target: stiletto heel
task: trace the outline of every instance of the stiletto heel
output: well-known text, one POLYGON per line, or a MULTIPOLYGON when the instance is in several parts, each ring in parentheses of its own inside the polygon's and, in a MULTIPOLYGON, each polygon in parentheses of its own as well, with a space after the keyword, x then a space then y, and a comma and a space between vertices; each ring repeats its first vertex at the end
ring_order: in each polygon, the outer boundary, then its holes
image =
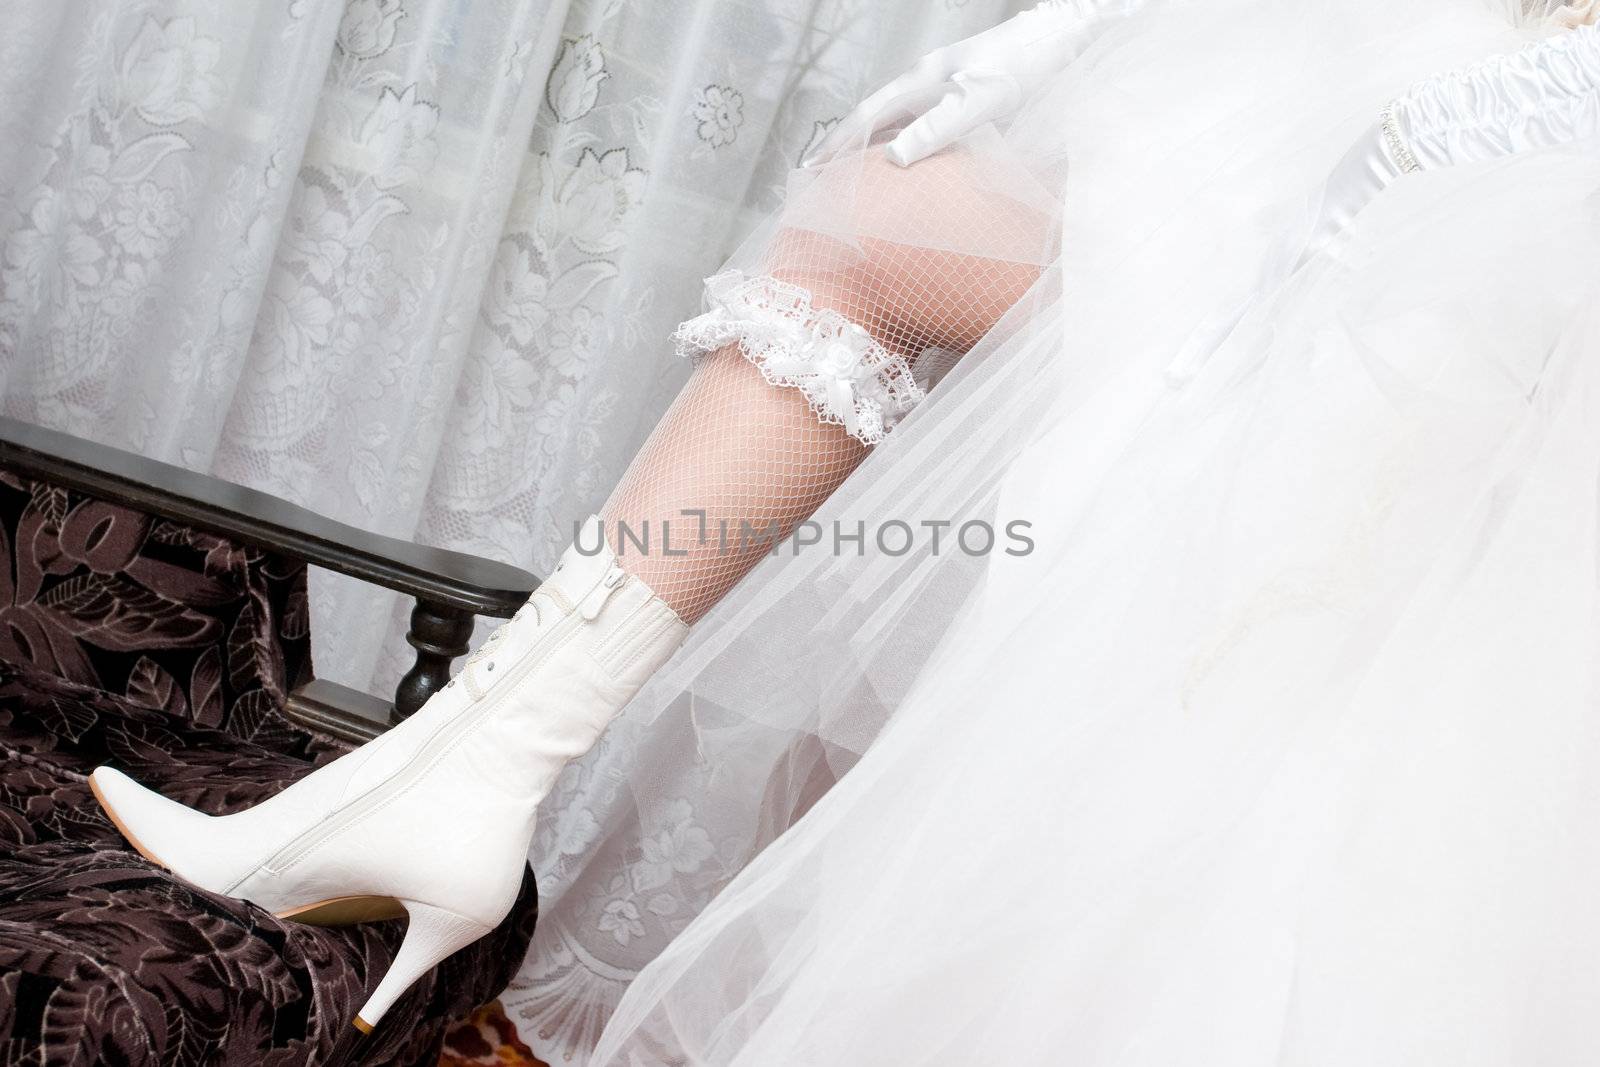
POLYGON ((369 1034, 397 999, 420 977, 455 952, 490 932, 492 927, 445 909, 414 901, 400 901, 410 918, 401 947, 381 982, 353 1020, 354 1027, 369 1034))
POLYGON ((578 543, 598 547, 587 554, 574 548, 522 609, 468 660, 461 673, 411 717, 381 737, 310 774, 253 808, 221 816, 202 814, 151 791, 109 767, 91 774, 93 793, 118 828, 142 854, 204 890, 250 900, 284 920, 338 926, 410 914, 410 923, 399 956, 355 1022, 368 1030, 414 980, 447 956, 492 930, 509 914, 523 881, 538 806, 567 762, 589 750, 618 711, 683 641, 688 627, 648 586, 621 569, 593 517, 578 543))

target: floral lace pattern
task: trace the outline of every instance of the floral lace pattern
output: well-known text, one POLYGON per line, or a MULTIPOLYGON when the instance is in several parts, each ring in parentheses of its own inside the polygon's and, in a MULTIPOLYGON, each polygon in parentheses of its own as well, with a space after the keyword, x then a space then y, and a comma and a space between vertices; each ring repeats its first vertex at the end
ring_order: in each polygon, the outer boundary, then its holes
POLYGON ((924 395, 905 359, 889 352, 860 325, 831 309, 817 308, 810 291, 768 276, 748 277, 737 271, 725 271, 706 280, 707 312, 682 324, 674 335, 678 354, 692 358, 735 343, 773 385, 799 388, 821 421, 844 426, 848 433, 869 445, 877 444, 924 395))
MULTIPOLYGON (((934 7, 915 1, 816 0, 799 19, 781 5, 757 5, 730 19, 724 0, 480 0, 473 4, 380 0, 229 5, 190 0, 84 0, 17 5, 0 39, 0 396, 6 413, 260 488, 357 526, 549 571, 572 534, 572 520, 597 509, 687 375, 667 339, 752 222, 775 206, 791 170, 858 100, 930 49, 990 27, 1034 0, 970 0, 934 7)), ((579 1062, 626 984, 734 869, 711 859, 691 873, 703 826, 721 851, 741 847, 707 794, 701 768, 680 751, 669 770, 680 784, 642 823, 621 821, 602 781, 580 777, 539 882, 557 913, 507 1013, 550 1063, 579 1062), (638 871, 579 868, 574 851, 583 842, 637 859, 638 871), (661 859, 665 832, 677 833, 671 865, 661 859)), ((329 679, 381 693, 410 665, 405 604, 388 592, 314 569, 308 591, 318 659, 329 679)))

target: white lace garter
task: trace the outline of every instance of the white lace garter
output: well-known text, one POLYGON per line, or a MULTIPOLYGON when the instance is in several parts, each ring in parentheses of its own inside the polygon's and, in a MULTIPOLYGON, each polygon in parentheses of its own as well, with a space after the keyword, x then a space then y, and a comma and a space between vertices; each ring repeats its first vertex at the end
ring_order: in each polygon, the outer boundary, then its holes
POLYGON ((850 434, 870 446, 878 443, 925 395, 905 359, 888 351, 863 328, 836 311, 814 306, 811 292, 768 276, 751 277, 731 269, 705 280, 705 313, 683 323, 673 335, 679 356, 698 357, 734 343, 771 384, 798 388, 821 421, 841 425, 850 434))

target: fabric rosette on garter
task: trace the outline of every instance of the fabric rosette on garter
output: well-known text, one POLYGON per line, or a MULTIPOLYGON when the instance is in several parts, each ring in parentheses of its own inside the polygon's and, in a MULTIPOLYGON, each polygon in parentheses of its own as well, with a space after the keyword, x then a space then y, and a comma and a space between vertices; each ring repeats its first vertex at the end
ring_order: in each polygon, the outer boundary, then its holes
POLYGON ((773 385, 798 388, 821 421, 838 425, 867 445, 877 444, 924 396, 907 360, 884 347, 863 327, 834 310, 816 307, 810 291, 768 275, 752 276, 731 269, 707 279, 705 286, 706 313, 682 323, 674 335, 678 355, 696 358, 733 344, 773 385))

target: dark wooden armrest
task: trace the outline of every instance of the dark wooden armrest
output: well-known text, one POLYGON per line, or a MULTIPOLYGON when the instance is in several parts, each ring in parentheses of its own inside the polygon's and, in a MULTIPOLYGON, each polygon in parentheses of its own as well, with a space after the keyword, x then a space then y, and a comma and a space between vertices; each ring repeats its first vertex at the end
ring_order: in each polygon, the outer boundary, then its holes
POLYGON ((0 416, 0 466, 34 479, 73 488, 139 511, 217 533, 236 541, 362 579, 416 598, 408 641, 418 650, 418 661, 402 680, 386 717, 384 702, 331 683, 316 681, 291 696, 290 715, 309 725, 351 739, 365 739, 415 710, 447 679, 451 660, 465 652, 475 616, 510 617, 540 583, 532 574, 507 564, 372 533, 319 515, 275 496, 129 452, 0 416))

